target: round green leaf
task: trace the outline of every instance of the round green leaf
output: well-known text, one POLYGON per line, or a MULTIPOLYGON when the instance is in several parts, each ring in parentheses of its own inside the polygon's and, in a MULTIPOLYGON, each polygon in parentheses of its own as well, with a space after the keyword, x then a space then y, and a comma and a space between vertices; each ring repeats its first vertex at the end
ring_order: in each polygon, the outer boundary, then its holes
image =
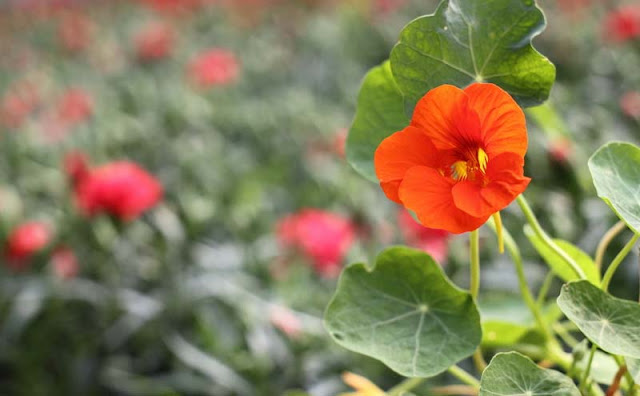
POLYGON ((530 106, 539 104, 546 100, 555 78, 555 66, 532 47, 531 40, 545 28, 544 16, 533 0, 443 0, 435 14, 416 19, 404 28, 398 41, 391 54, 391 67, 398 86, 409 102, 414 103, 432 88, 447 83, 462 87, 476 81, 495 83, 510 93, 521 106, 530 106))
POLYGON ((640 383, 640 359, 636 359, 628 357, 625 357, 625 359, 629 373, 630 373, 635 383, 640 383))
POLYGON ((613 142, 605 145, 596 151, 589 160, 588 164, 598 196, 603 199, 624 222, 636 233, 640 233, 640 148, 630 143, 613 142))
POLYGON ((339 280, 337 290, 327 309, 325 316, 325 326, 336 342, 348 349, 376 358, 398 373, 408 377, 426 377, 436 375, 474 352, 481 340, 481 330, 479 313, 469 293, 458 288, 447 279, 433 259, 422 251, 401 247, 394 247, 386 250, 378 256, 375 267, 370 270, 363 264, 353 264, 344 270, 339 280))
POLYGON ((635 302, 616 298, 594 286, 587 281, 578 281, 565 284, 562 289, 557 301, 560 308, 571 321, 576 324, 583 334, 602 349, 610 353, 636 358, 640 358, 640 304, 635 302))
POLYGON ((373 161, 375 150, 383 139, 397 131, 401 130, 409 124, 409 120, 405 112, 403 97, 396 84, 391 73, 389 61, 385 61, 382 65, 373 68, 364 78, 358 98, 356 114, 347 139, 346 148, 347 159, 354 169, 367 179, 377 182, 373 161))
MULTIPOLYGON (((566 261, 559 255, 545 244, 527 224, 524 228, 524 233, 543 259, 557 276, 566 281, 578 280, 580 277, 566 261)), ((594 262, 589 255, 576 246, 567 241, 560 239, 554 239, 555 243, 570 256, 583 271, 590 282, 597 286, 601 283, 600 278, 600 274, 594 262)))
POLYGON ((539 367, 530 359, 516 352, 496 354, 482 374, 479 396, 521 396, 525 395, 536 396, 580 396, 580 392, 571 379, 559 372, 539 367))

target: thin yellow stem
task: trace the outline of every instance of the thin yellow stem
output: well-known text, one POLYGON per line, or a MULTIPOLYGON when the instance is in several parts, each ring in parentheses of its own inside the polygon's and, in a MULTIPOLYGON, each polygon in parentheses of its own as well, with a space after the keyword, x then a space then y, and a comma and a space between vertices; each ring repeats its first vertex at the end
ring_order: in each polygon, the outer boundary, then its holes
POLYGON ((503 254, 504 252, 504 248, 503 233, 502 228, 503 230, 500 212, 498 211, 492 215, 495 224, 497 240, 498 240, 498 247, 499 253, 503 254))
POLYGON ((474 300, 477 300, 479 290, 480 282, 480 268, 479 245, 479 231, 476 229, 470 233, 470 293, 474 300))
POLYGON ((635 234, 631 239, 616 256, 607 269, 603 277, 601 289, 607 291, 610 282, 614 274, 618 267, 633 247, 640 236, 640 234, 635 234))

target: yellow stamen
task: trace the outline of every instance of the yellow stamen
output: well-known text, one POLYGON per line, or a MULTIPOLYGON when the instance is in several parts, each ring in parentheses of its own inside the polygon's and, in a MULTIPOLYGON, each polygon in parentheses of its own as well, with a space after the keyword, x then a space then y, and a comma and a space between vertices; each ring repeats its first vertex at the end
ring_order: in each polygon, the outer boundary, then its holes
POLYGON ((466 180, 468 176, 467 167, 467 162, 465 161, 457 161, 451 165, 452 174, 452 178, 456 180, 466 180))
POLYGON ((501 254, 504 253, 504 244, 503 237, 502 224, 501 220, 500 211, 496 212, 492 215, 495 224, 496 230, 496 235, 497 235, 499 251, 501 254))
POLYGON ((351 394, 361 396, 382 396, 386 393, 378 387, 368 379, 362 376, 349 372, 344 372, 342 376, 344 383, 353 388, 357 392, 351 394))
POLYGON ((479 167, 482 173, 485 173, 487 166, 489 158, 485 151, 481 148, 480 149, 479 147, 477 156, 478 160, 479 167))

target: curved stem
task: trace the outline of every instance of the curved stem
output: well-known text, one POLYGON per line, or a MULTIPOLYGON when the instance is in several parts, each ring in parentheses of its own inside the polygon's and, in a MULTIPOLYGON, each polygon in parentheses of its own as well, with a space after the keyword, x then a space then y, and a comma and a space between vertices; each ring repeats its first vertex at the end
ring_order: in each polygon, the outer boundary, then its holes
POLYGON ((399 384, 395 386, 386 392, 386 396, 399 396, 406 392, 411 390, 426 380, 428 378, 420 378, 417 377, 413 378, 408 378, 399 384))
MULTIPOLYGON (((510 254, 516 270, 520 292, 526 305, 527 305, 546 340, 550 340, 554 338, 541 313, 540 308, 536 303, 532 294, 528 287, 525 274, 521 255, 518 247, 508 230, 504 227, 503 232, 503 237, 505 245, 510 254)), ((493 230, 496 231, 494 222, 488 222, 489 227, 493 230)))
POLYGON ((448 368, 449 373, 457 378, 464 383, 468 384, 476 389, 480 389, 480 384, 479 380, 458 366, 454 365, 448 368))
POLYGON ((588 378, 590 373, 593 360, 595 353, 597 349, 597 345, 593 343, 590 351, 589 358, 582 377, 581 378, 579 384, 579 388, 581 392, 582 392, 587 384, 588 378))
POLYGON ((626 228, 626 224, 622 221, 619 221, 613 226, 604 234, 597 247, 595 255, 595 264, 599 272, 602 267, 602 263, 603 259, 606 249, 612 240, 621 232, 626 228))
POLYGON ((610 282, 614 274, 618 267, 633 247, 636 242, 640 236, 640 234, 635 234, 631 239, 616 256, 607 269, 603 277, 601 289, 607 291, 610 282))
POLYGON ((475 366, 479 373, 483 372, 487 366, 487 364, 483 356, 482 351, 480 345, 476 350, 472 356, 472 360, 473 360, 475 366))
POLYGON ((474 300, 476 300, 478 295, 480 283, 480 268, 479 245, 479 231, 476 229, 470 233, 470 293, 474 300))
POLYGON ((546 276, 538 292, 538 297, 537 295, 536 303, 540 308, 542 307, 544 303, 550 287, 554 278, 555 278, 555 274, 551 271, 549 271, 546 276))
POLYGON ((584 272, 571 257, 552 240, 542 228, 523 195, 522 194, 517 197, 517 201, 528 222, 537 236, 541 239, 543 243, 557 254, 570 266, 580 279, 587 279, 587 278, 584 272))

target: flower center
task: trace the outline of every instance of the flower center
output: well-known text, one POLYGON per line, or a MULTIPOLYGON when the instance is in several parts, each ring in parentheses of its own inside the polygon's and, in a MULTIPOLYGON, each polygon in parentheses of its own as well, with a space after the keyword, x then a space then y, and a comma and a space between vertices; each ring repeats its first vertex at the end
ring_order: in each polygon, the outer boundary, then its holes
POLYGON ((489 158, 485 151, 481 147, 476 150, 470 150, 462 156, 466 159, 455 161, 451 166, 451 176, 455 181, 476 180, 478 171, 484 176, 485 174, 489 158))

